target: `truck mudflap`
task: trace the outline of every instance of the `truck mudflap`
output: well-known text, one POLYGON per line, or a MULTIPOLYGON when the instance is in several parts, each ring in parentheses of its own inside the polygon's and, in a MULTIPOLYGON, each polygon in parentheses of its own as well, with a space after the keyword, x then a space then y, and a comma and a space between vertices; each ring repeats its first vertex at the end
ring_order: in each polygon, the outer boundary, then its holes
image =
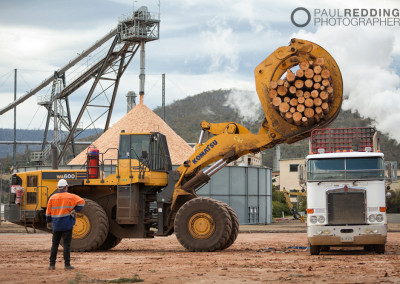
POLYGON ((374 244, 385 244, 387 237, 387 225, 360 225, 358 226, 316 226, 308 227, 307 232, 308 240, 311 245, 343 246, 354 246, 374 244))

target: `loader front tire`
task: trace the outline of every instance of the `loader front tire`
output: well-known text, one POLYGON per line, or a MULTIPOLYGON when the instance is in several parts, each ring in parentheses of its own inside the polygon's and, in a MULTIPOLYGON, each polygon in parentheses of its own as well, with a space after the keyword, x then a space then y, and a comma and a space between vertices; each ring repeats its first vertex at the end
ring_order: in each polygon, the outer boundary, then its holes
POLYGON ((230 214, 226 207, 217 201, 209 198, 204 198, 195 198, 185 203, 177 212, 174 223, 174 230, 178 240, 184 247, 190 251, 203 252, 211 252, 220 249, 225 244, 226 244, 232 233, 232 222, 230 214))
POLYGON ((121 241, 122 239, 117 237, 110 232, 109 232, 106 239, 102 245, 97 249, 100 250, 108 250, 113 248, 118 245, 121 241))
POLYGON ((89 199, 85 199, 85 206, 81 211, 77 213, 75 227, 74 225, 71 246, 71 251, 77 252, 90 251, 97 250, 105 241, 107 237, 109 229, 109 224, 107 216, 105 211, 99 204, 94 201, 89 199))
POLYGON ((227 241, 220 249, 223 250, 229 248, 235 241, 238 235, 239 231, 239 221, 237 215, 233 209, 227 204, 222 202, 219 202, 223 204, 228 211, 230 215, 232 222, 232 231, 230 236, 227 241))

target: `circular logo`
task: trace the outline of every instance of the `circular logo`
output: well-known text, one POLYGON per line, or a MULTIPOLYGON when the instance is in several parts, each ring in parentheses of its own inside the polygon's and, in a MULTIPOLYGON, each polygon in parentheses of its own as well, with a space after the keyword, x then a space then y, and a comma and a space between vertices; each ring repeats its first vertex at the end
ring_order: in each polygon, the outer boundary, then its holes
POLYGON ((291 14, 291 21, 295 26, 300 27, 304 27, 308 25, 311 20, 311 15, 309 11, 305 8, 303 7, 299 7, 295 9, 294 9, 291 14), (300 24, 295 21, 294 18, 295 13, 299 11, 303 11, 307 14, 307 18, 306 22, 302 24, 300 22, 300 24))

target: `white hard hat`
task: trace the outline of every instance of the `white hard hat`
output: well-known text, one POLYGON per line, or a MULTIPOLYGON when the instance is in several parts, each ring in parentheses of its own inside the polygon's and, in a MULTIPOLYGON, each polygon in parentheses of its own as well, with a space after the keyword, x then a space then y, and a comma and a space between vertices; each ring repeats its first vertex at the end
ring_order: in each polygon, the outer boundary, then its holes
POLYGON ((59 187, 57 188, 63 188, 67 186, 68 186, 68 184, 66 180, 64 179, 60 179, 58 182, 57 186, 59 187))

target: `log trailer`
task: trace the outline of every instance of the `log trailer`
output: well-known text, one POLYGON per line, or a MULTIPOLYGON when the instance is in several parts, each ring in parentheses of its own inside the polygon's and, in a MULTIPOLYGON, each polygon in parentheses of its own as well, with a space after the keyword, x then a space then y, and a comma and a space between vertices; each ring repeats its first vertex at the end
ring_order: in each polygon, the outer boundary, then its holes
MULTIPOLYGON (((177 170, 173 171, 165 136, 161 133, 120 133, 119 149, 108 149, 118 152, 118 158, 114 161, 115 169, 110 175, 104 175, 103 165, 110 162, 101 159, 102 153, 89 152, 86 170, 42 170, 13 174, 12 179, 11 202, 5 207, 5 218, 11 222, 44 230, 46 226, 45 219, 45 212, 48 199, 57 189, 57 182, 61 177, 69 182, 69 191, 86 199, 86 206, 78 215, 73 230, 72 251, 106 250, 115 246, 124 238, 150 238, 156 236, 167 236, 175 233, 180 243, 189 251, 211 251, 227 249, 234 242, 238 234, 238 219, 231 207, 219 201, 208 198, 201 198, 196 193, 196 189, 209 181, 211 176, 231 162, 248 153, 257 153, 281 143, 293 143, 309 136, 312 129, 323 127, 335 119, 340 111, 342 100, 342 77, 338 66, 333 58, 325 49, 314 43, 304 40, 292 39, 289 46, 280 47, 255 68, 256 89, 265 115, 258 133, 254 134, 240 124, 233 122, 217 123, 201 122, 201 134, 193 155, 186 160, 177 170), (289 121, 280 114, 286 110, 287 99, 282 100, 283 109, 278 111, 272 103, 272 98, 277 96, 277 88, 285 96, 293 81, 281 79, 290 68, 297 66, 312 66, 317 59, 324 62, 325 73, 330 73, 329 82, 331 89, 329 100, 329 110, 319 113, 313 123, 299 124, 297 120, 289 121), (100 163, 92 162, 96 155, 100 156, 100 163), (270 87, 271 82, 278 83, 270 87)), ((303 94, 301 80, 307 80, 300 75, 297 81, 299 97, 303 94)), ((321 67, 316 69, 316 73, 321 72, 321 67)), ((320 84, 315 86, 323 89, 320 84)))
POLYGON ((307 232, 311 255, 317 255, 322 251, 329 251, 331 246, 364 246, 365 250, 384 254, 387 235, 386 195, 386 189, 391 182, 397 179, 397 162, 384 162, 384 154, 379 151, 377 133, 373 127, 360 127, 358 128, 346 128, 316 129, 312 131, 310 141, 310 150, 311 154, 306 157, 306 174, 304 174, 304 165, 299 166, 300 184, 307 186, 307 232))

